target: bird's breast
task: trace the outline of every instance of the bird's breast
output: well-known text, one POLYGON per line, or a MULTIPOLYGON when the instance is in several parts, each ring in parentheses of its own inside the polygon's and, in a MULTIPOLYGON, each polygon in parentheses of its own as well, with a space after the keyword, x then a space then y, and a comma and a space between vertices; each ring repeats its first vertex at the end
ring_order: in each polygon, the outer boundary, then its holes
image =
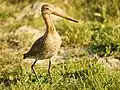
POLYGON ((44 55, 45 53, 46 57, 50 57, 56 55, 60 48, 62 40, 61 42, 61 38, 58 33, 53 33, 55 34, 48 34, 45 39, 44 42, 44 55))

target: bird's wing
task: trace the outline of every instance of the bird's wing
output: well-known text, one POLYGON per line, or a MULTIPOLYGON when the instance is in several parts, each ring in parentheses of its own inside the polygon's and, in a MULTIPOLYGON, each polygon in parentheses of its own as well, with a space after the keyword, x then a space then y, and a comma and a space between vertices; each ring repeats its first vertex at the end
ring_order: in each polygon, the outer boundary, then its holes
POLYGON ((27 53, 29 56, 35 56, 40 52, 43 47, 44 39, 43 35, 42 37, 41 37, 35 41, 31 48, 27 53))

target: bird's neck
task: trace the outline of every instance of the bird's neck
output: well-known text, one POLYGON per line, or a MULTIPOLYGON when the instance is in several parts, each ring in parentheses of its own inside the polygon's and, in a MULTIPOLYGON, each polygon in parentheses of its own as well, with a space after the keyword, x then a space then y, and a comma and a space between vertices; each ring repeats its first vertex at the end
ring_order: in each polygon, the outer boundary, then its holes
POLYGON ((50 15, 46 14, 43 14, 43 16, 47 29, 47 31, 45 31, 50 33, 51 31, 51 33, 56 32, 56 31, 53 21, 51 19, 50 15))

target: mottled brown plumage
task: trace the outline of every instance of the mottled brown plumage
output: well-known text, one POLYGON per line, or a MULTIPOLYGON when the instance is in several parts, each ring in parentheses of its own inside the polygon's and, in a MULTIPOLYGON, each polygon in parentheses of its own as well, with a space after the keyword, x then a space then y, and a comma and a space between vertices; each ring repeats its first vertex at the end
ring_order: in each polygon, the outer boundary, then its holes
MULTIPOLYGON (((47 29, 46 27, 46 31, 42 37, 41 37, 37 40, 35 42, 32 46, 30 50, 26 53, 25 53, 23 57, 24 59, 27 58, 35 58, 35 62, 33 63, 31 67, 37 79, 38 79, 38 78, 33 67, 37 61, 38 60, 49 59, 49 58, 53 59, 51 58, 56 55, 60 48, 61 44, 61 38, 57 32, 53 23, 50 16, 52 14, 59 16, 72 21, 77 22, 77 21, 64 16, 59 14, 53 10, 52 9, 50 5, 43 5, 41 9, 42 15, 45 22, 47 29)), ((49 73, 50 75, 50 70, 51 60, 49 60, 48 74, 49 73)))

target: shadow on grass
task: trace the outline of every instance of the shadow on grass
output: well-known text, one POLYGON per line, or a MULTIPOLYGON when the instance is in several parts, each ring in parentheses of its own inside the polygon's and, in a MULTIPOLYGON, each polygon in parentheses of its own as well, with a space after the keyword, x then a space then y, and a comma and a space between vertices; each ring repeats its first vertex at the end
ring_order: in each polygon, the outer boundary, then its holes
POLYGON ((82 70, 80 71, 68 72, 67 72, 64 74, 63 75, 64 78, 72 78, 76 79, 80 78, 84 80, 89 78, 86 77, 90 74, 88 74, 88 70, 82 70))

